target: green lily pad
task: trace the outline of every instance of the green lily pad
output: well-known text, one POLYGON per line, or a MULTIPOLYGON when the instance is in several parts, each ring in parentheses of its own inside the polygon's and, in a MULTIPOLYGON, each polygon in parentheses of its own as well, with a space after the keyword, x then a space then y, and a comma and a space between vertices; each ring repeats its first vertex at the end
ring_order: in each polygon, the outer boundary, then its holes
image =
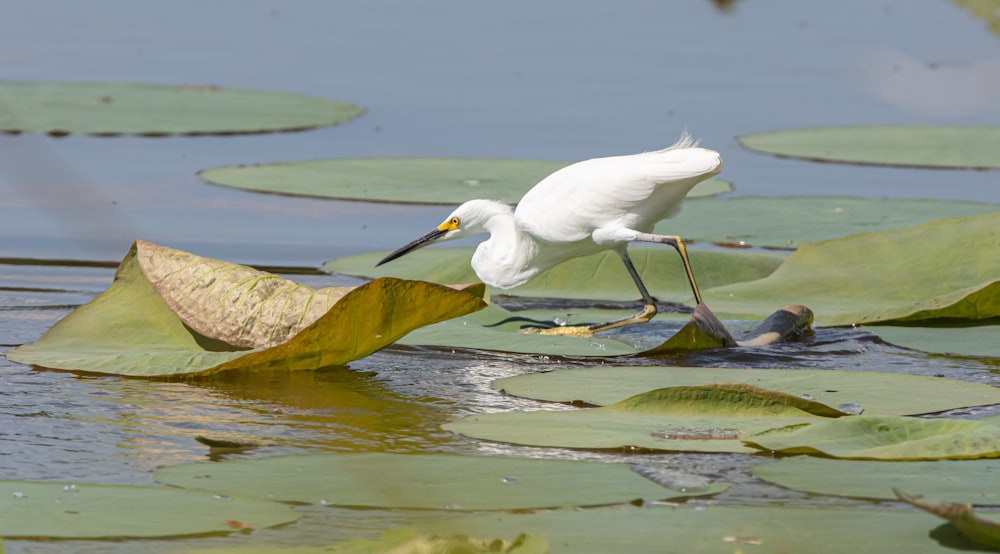
POLYGON ((296 520, 299 516, 288 506, 266 500, 238 496, 216 495, 199 491, 157 487, 48 482, 0 481, 0 535, 9 538, 114 538, 179 536, 230 532, 238 528, 264 528, 285 524, 296 520))
MULTIPOLYGON (((563 161, 463 158, 343 158, 254 165, 227 166, 202 170, 198 174, 209 183, 261 192, 328 198, 414 204, 451 205, 478 198, 488 198, 515 203, 534 185, 550 174, 570 164, 563 161)), ((687 197, 721 194, 731 190, 731 185, 726 181, 712 179, 698 184, 687 197)))
POLYGON ((749 149, 777 155, 818 161, 876 165, 941 168, 983 169, 1000 168, 996 152, 1000 151, 1000 126, 844 126, 782 130, 758 133, 738 137, 739 142, 749 149))
POLYGON ((744 440, 747 444, 763 450, 785 454, 817 454, 837 458, 856 459, 908 460, 966 459, 1000 457, 1000 415, 973 420, 961 419, 928 419, 894 416, 860 416, 837 421, 823 421, 807 427, 749 437, 744 440))
POLYGON ((976 542, 1000 550, 1000 521, 995 521, 976 515, 970 504, 964 503, 956 503, 944 505, 935 505, 919 502, 918 498, 904 493, 896 489, 892 489, 900 500, 917 508, 937 516, 950 522, 966 536, 976 542))
MULTIPOLYGON (((611 251, 569 260, 543 272, 522 286, 499 292, 522 297, 561 298, 619 301, 639 300, 639 294, 618 255, 611 251)), ((464 283, 478 280, 470 265, 474 248, 454 247, 424 249, 376 268, 375 264, 389 252, 368 253, 340 258, 324 263, 324 270, 369 278, 389 276, 443 283, 464 283)), ((771 274, 782 262, 785 256, 742 252, 706 251, 689 251, 693 269, 702 288, 759 279, 771 274)), ((684 300, 690 298, 690 289, 680 258, 672 248, 632 247, 630 256, 650 292, 662 300, 684 300)))
POLYGON ((293 94, 209 86, 177 86, 141 83, 0 81, 0 102, 5 108, 0 116, 0 132, 12 133, 83 134, 108 135, 133 134, 157 136, 175 134, 192 135, 253 133, 300 130, 340 124, 360 116, 364 109, 351 104, 293 94))
POLYGON ((902 229, 935 219, 986 214, 1000 211, 1000 204, 994 203, 929 199, 868 198, 839 196, 765 197, 736 196, 738 197, 695 199, 684 203, 684 208, 679 214, 658 224, 654 232, 665 234, 679 234, 690 242, 791 249, 798 248, 810 243, 858 233, 902 229))
POLYGON ((663 487, 639 475, 626 465, 595 462, 438 454, 419 454, 363 453, 359 454, 322 454, 272 457, 249 460, 229 460, 219 463, 200 463, 163 467, 154 473, 158 481, 171 485, 271 498, 283 501, 356 507, 381 507, 414 509, 493 510, 578 506, 625 503, 640 499, 652 500, 718 493, 727 487, 721 484, 707 485, 704 490, 682 492, 663 487))
POLYGON ((975 544, 956 533, 930 533, 934 526, 927 516, 916 511, 768 506, 682 506, 675 507, 574 510, 559 510, 528 514, 455 514, 418 525, 427 532, 460 533, 476 536, 509 536, 519 533, 537 533, 546 535, 553 553, 672 552, 689 554, 778 553, 805 552, 812 554, 882 554, 887 552, 952 553, 975 548, 975 544))
POLYGON ((925 501, 934 503, 969 502, 979 505, 1000 505, 1000 489, 994 486, 983 486, 987 483, 994 483, 1000 468, 1000 459, 923 461, 902 463, 825 459, 808 456, 796 456, 754 465, 752 472, 753 476, 786 488, 817 494, 888 500, 895 499, 892 488, 920 492, 925 501))
POLYGON ((832 407, 848 403, 861 405, 866 415, 912 415, 937 412, 959 408, 1000 403, 1000 388, 988 385, 934 377, 878 372, 842 371, 798 369, 758 369, 683 367, 589 367, 519 375, 494 381, 493 388, 511 395, 545 401, 564 402, 578 401, 605 407, 642 392, 666 387, 695 385, 710 383, 748 383, 762 388, 808 397, 832 407))
POLYGON ((323 294, 309 291, 270 274, 137 241, 123 261, 110 288, 57 323, 37 341, 6 353, 10 361, 43 367, 147 377, 212 372, 234 369, 310 369, 343 364, 367 355, 397 340, 414 328, 465 314, 485 306, 482 300, 470 294, 427 283, 392 279, 374 281, 351 291, 324 310, 308 311, 323 294), (169 303, 191 308, 178 314, 169 308, 169 303), (278 284, 272 287, 237 286, 261 282, 278 284), (236 339, 252 336, 251 349, 236 339), (253 326, 257 331, 245 335, 242 331, 253 326), (220 277, 238 275, 231 281, 220 277), (192 328, 198 328, 211 335, 207 336, 192 328), (272 333, 268 326, 281 328, 272 333), (271 340, 280 335, 282 343, 271 340))
POLYGON ((765 278, 703 290, 704 301, 723 317, 759 317, 771 311, 776 304, 803 304, 811 307, 819 325, 845 325, 859 323, 922 321, 941 319, 979 320, 1000 317, 1000 258, 997 254, 995 230, 1000 227, 1000 212, 992 214, 936 220, 903 230, 866 233, 810 244, 792 253, 777 270, 765 278))
POLYGON ((315 554, 323 554, 328 552, 350 554, 381 554, 387 552, 439 553, 484 554, 490 553, 501 554, 548 554, 549 546, 543 535, 537 534, 528 535, 520 534, 513 540, 471 538, 464 535, 452 534, 442 535, 438 534, 420 535, 412 528, 386 530, 379 540, 373 541, 362 539, 356 539, 342 545, 314 550, 315 554))
POLYGON ((939 326, 920 326, 912 325, 900 326, 882 325, 864 326, 865 330, 876 334, 885 341, 898 346, 926 352, 965 356, 976 356, 1000 358, 1000 325, 953 325, 948 327, 946 323, 939 326))
POLYGON ((846 414, 825 405, 799 397, 742 384, 714 384, 707 385, 672 387, 646 392, 605 407, 574 410, 542 410, 526 412, 505 412, 475 415, 444 425, 444 429, 474 438, 522 445, 598 449, 633 447, 672 451, 723 452, 753 452, 740 440, 769 429, 807 424, 846 414))

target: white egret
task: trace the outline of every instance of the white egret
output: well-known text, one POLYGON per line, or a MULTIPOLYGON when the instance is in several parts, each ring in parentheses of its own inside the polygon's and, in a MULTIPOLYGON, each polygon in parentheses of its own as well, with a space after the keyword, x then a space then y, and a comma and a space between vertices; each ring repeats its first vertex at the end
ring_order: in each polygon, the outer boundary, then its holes
POLYGON ((649 321, 658 313, 655 302, 642 281, 627 252, 627 244, 634 241, 666 244, 675 248, 680 254, 696 303, 702 302, 683 240, 679 236, 650 234, 656 223, 677 213, 686 194, 699 182, 719 173, 722 167, 720 154, 701 147, 685 132, 676 143, 664 149, 639 154, 591 159, 562 168, 541 181, 525 194, 515 209, 503 203, 490 200, 471 200, 461 205, 442 223, 429 233, 386 256, 377 266, 439 240, 447 240, 489 232, 489 238, 477 246, 471 262, 474 271, 483 282, 492 287, 508 289, 521 285, 539 273, 563 261, 607 250, 614 250, 620 257, 636 285, 645 305, 638 314, 605 323, 578 327, 561 327, 543 331, 554 334, 586 334, 649 321))

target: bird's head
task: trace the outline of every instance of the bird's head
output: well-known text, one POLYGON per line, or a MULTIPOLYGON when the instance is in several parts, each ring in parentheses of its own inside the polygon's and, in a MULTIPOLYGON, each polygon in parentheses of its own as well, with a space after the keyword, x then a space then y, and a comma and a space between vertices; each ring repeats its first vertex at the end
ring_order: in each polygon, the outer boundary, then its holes
POLYGON ((460 238, 488 232, 487 226, 490 219, 498 215, 512 217, 512 210, 510 206, 502 203, 490 200, 470 200, 459 206, 440 224, 430 232, 391 253, 376 264, 378 266, 435 242, 460 238))

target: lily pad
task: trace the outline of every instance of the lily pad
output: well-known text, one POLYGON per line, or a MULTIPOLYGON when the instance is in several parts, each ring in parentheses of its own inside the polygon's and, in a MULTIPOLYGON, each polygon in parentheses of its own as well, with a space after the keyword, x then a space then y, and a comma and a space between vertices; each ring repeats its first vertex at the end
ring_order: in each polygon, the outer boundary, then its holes
POLYGON ((935 505, 919 502, 918 498, 904 493, 896 489, 892 489, 900 500, 917 508, 937 516, 950 522, 966 536, 976 542, 1000 550, 1000 521, 996 521, 976 515, 970 503, 956 503, 944 505, 935 505))
POLYGON ((718 493, 727 486, 713 483, 700 491, 676 491, 661 486, 639 475, 626 465, 595 462, 438 454, 419 454, 363 453, 359 454, 314 454, 179 465, 159 469, 154 473, 157 480, 170 485, 271 498, 283 501, 356 507, 378 507, 418 509, 477 510, 501 510, 626 503, 639 499, 652 500, 718 493))
POLYGON ((895 499, 893 488, 921 492, 925 501, 935 503, 968 502, 979 505, 1000 505, 1000 488, 983 484, 994 482, 1000 469, 1000 459, 923 461, 902 463, 825 459, 808 456, 796 456, 775 461, 764 462, 753 467, 751 475, 786 488, 816 494, 887 500, 895 499))
MULTIPOLYGON (((637 301, 640 295, 618 255, 611 251, 569 260, 542 273, 523 285, 500 293, 524 297, 561 298, 619 301, 637 301)), ((343 274, 372 278, 389 276, 443 283, 464 283, 478 280, 470 265, 474 248, 444 247, 425 249, 376 268, 375 264, 389 252, 368 253, 335 259, 324 264, 324 270, 343 274)), ((758 253, 691 250, 689 254, 694 271, 702 288, 760 279, 770 274, 782 263, 784 256, 758 253)), ((653 295, 661 299, 685 300, 690 298, 690 289, 680 258, 672 248, 632 247, 629 253, 644 282, 653 295)))
POLYGON ((898 346, 926 352, 965 356, 978 356, 994 358, 1000 358, 1000 325, 995 323, 991 325, 949 325, 944 323, 937 326, 929 326, 907 325, 903 326, 881 325, 865 326, 865 330, 875 333, 885 341, 898 346))
POLYGON ((894 416, 860 416, 837 421, 823 421, 807 427, 747 437, 745 441, 748 445, 771 452, 786 454, 817 454, 836 458, 857 459, 908 460, 968 459, 1000 457, 1000 415, 975 420, 961 419, 929 419, 894 416))
POLYGON ((740 440, 769 429, 807 424, 845 415, 834 408, 799 397, 742 384, 714 384, 665 388, 643 393, 609 406, 576 410, 542 410, 526 412, 505 412, 475 415, 444 425, 444 429, 474 438, 532 446, 599 449, 635 447, 657 450, 712 452, 753 452, 740 440))
MULTIPOLYGON (((478 198, 487 198, 515 203, 537 182, 571 163, 562 161, 474 158, 341 158, 255 165, 227 166, 202 170, 198 174, 209 183, 261 192, 339 199, 415 204, 451 205, 478 198)), ((698 184, 687 197, 721 194, 732 189, 730 183, 717 179, 711 179, 698 184)))
POLYGON ((940 168, 983 169, 1000 168, 996 152, 1000 151, 1000 126, 844 126, 781 130, 738 136, 739 142, 749 149, 781 156, 820 161, 875 165, 940 168))
POLYGON ((266 500, 162 487, 152 487, 48 482, 0 481, 0 535, 9 538, 78 538, 83 539, 181 536, 233 532, 233 522, 240 522, 242 528, 264 528, 285 524, 296 520, 299 516, 288 506, 266 500))
POLYGON ((679 234, 690 242, 788 249, 799 248, 809 243, 865 232, 903 229, 925 222, 942 218, 987 214, 1000 211, 1000 204, 994 203, 933 199, 868 198, 839 196, 738 197, 696 199, 686 202, 682 211, 673 218, 660 222, 654 231, 663 234, 679 234))
POLYGON ((44 367, 146 377, 212 372, 234 369, 310 369, 348 363, 394 342, 414 328, 465 314, 485 306, 482 300, 470 294, 429 283, 391 279, 374 281, 349 292, 326 310, 307 311, 316 298, 327 298, 327 294, 307 291, 282 279, 259 298, 246 282, 276 283, 274 276, 242 267, 192 255, 137 241, 123 261, 110 288, 57 323, 35 343, 21 346, 5 354, 11 361, 44 367), (256 327, 250 346, 258 346, 247 351, 241 330, 256 327), (192 303, 178 315, 167 304, 184 305, 185 298, 192 303), (229 282, 218 277, 234 274, 242 276, 229 282), (288 290, 299 293, 294 303, 288 290), (156 291, 155 285, 164 291, 166 298, 156 291), (272 333, 267 326, 282 328, 272 333), (215 286, 223 281, 233 286, 215 286), (215 319, 197 319, 208 314, 215 319))
POLYGON ((812 554, 882 554, 888 552, 950 553, 975 548, 975 544, 956 533, 930 536, 927 516, 916 511, 768 506, 681 506, 674 507, 574 510, 559 510, 528 514, 453 514, 418 525, 427 532, 460 533, 476 536, 510 536, 517 533, 537 533, 546 535, 553 553, 672 552, 691 554, 808 552, 812 554))
POLYGON ((234 134, 301 130, 344 123, 362 114, 364 109, 352 104, 294 94, 212 86, 183 85, 179 86, 142 83, 0 81, 0 102, 5 108, 0 117, 0 131, 10 133, 87 134, 106 135, 137 134, 151 136, 178 134, 189 135, 234 134))
POLYGON ((493 381, 493 388, 515 396, 553 402, 582 402, 594 405, 606 406, 646 391, 667 387, 717 383, 747 383, 763 388, 806 397, 828 405, 859 404, 867 415, 912 415, 937 412, 959 408, 1000 403, 1000 388, 988 385, 935 377, 879 372, 790 369, 713 368, 705 367, 586 367, 538 373, 529 373, 493 381))
POLYGON ((810 244, 792 253, 777 270, 765 278, 703 290, 705 301, 718 314, 737 318, 762 315, 770 312, 775 304, 805 304, 814 311, 817 323, 821 325, 845 325, 859 323, 924 321, 942 319, 981 320, 1000 317, 1000 258, 997 254, 998 239, 995 230, 1000 227, 1000 212, 992 214, 936 220, 903 230, 866 233, 810 244))
POLYGON ((549 546, 543 535, 537 534, 528 535, 520 534, 511 541, 505 541, 501 539, 481 539, 455 534, 439 535, 441 534, 421 535, 411 528, 387 530, 378 541, 356 539, 342 545, 315 550, 315 554, 322 554, 330 552, 348 554, 378 554, 388 552, 439 553, 485 554, 489 553, 502 554, 548 554, 549 546))

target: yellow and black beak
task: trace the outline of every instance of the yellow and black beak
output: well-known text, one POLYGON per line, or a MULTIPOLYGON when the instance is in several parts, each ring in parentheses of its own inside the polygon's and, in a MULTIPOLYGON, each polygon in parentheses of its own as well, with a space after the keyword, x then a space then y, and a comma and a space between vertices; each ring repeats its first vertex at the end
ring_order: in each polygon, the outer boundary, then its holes
POLYGON ((376 267, 400 257, 406 254, 428 245, 441 238, 451 231, 457 230, 459 226, 457 218, 453 218, 443 223, 427 234, 400 248, 392 252, 376 264, 376 267))

